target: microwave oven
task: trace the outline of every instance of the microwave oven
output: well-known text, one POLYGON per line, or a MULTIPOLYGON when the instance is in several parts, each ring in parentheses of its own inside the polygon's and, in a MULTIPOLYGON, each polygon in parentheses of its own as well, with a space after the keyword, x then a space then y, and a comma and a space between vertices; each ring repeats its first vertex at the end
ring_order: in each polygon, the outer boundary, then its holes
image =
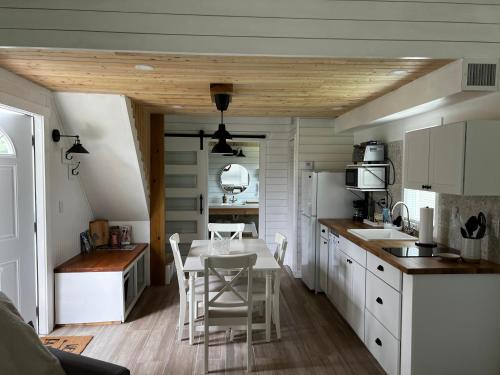
POLYGON ((376 166, 372 164, 370 165, 352 165, 347 167, 345 171, 345 184, 347 188, 362 189, 386 189, 386 166, 376 166))

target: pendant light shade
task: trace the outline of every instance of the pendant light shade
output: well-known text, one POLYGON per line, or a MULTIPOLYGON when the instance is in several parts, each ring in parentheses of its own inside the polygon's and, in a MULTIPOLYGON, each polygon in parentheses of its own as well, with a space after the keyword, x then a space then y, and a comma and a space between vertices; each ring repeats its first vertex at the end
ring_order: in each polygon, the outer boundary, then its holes
POLYGON ((89 152, 84 148, 80 142, 81 141, 77 138, 75 141, 75 142, 71 148, 67 150, 66 154, 89 154, 89 152))
POLYGON ((218 143, 213 146, 211 153, 213 154, 217 154, 226 156, 227 155, 233 155, 233 150, 229 144, 228 145, 225 139, 220 139, 218 143))

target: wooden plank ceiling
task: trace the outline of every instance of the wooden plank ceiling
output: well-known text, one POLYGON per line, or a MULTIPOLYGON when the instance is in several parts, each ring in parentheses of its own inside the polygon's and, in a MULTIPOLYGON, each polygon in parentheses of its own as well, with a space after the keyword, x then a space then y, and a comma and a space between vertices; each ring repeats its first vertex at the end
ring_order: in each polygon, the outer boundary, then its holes
POLYGON ((210 83, 234 83, 234 96, 227 115, 240 116, 277 116, 334 117, 376 98, 447 64, 452 60, 408 59, 342 59, 188 55, 60 50, 0 48, 0 66, 14 73, 55 91, 64 91, 123 94, 144 105, 151 111, 174 114, 216 114, 215 105, 211 103, 209 88, 210 83), (141 71, 134 67, 139 64, 151 65, 155 70, 141 71), (405 70, 406 74, 393 74, 398 70, 405 70))

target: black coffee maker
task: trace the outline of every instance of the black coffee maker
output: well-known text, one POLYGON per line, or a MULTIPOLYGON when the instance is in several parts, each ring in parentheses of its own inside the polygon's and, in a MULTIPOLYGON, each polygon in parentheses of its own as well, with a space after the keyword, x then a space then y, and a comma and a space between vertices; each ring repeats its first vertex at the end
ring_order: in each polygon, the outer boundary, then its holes
POLYGON ((363 198, 362 200, 357 200, 353 201, 353 220, 356 221, 363 222, 363 221, 367 216, 367 207, 366 202, 363 198))

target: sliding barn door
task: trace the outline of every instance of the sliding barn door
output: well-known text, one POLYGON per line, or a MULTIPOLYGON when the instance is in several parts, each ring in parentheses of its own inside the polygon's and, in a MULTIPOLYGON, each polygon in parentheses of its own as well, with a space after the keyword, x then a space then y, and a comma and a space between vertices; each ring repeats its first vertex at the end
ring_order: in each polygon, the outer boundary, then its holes
POLYGON ((200 150, 200 140, 196 138, 165 137, 165 174, 166 196, 166 226, 167 238, 174 233, 179 233, 181 242, 181 251, 185 254, 193 240, 208 238, 207 229, 207 185, 208 155, 205 144, 204 150, 200 150))

